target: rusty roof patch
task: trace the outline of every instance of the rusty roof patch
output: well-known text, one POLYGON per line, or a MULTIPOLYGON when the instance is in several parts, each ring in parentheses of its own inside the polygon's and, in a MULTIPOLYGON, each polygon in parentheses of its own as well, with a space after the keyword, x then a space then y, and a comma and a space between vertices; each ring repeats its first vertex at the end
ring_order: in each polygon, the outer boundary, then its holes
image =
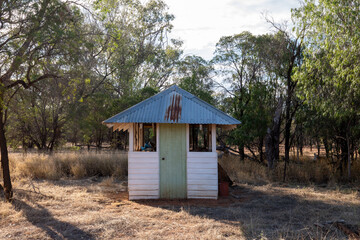
POLYGON ((169 105, 166 109, 164 120, 169 120, 174 122, 178 122, 181 117, 182 108, 181 104, 181 100, 182 96, 178 94, 174 94, 171 99, 171 101, 169 105))

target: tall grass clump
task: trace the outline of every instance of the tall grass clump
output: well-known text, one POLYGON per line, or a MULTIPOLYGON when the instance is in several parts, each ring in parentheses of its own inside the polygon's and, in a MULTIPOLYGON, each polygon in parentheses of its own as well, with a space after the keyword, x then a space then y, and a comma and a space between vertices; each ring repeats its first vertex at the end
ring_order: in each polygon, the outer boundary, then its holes
POLYGON ((94 176, 98 176, 103 177, 103 176, 119 178, 120 179, 125 179, 127 175, 127 155, 124 153, 80 153, 54 153, 50 155, 30 153, 26 154, 10 154, 10 164, 12 176, 15 178, 20 178, 45 179, 56 180, 65 177, 76 178, 76 179, 94 176))

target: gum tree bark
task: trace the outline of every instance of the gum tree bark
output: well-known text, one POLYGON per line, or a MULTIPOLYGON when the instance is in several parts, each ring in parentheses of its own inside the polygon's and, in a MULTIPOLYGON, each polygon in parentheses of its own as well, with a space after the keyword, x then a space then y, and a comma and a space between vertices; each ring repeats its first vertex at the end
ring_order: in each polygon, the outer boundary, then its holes
MULTIPOLYGON (((5 199, 8 201, 11 201, 13 195, 11 179, 10 177, 9 162, 7 144, 5 135, 3 107, 0 104, 0 138, 1 158, 1 164, 3 176, 3 186, 5 199)), ((0 98, 3 99, 3 95, 1 94, 0 98)))

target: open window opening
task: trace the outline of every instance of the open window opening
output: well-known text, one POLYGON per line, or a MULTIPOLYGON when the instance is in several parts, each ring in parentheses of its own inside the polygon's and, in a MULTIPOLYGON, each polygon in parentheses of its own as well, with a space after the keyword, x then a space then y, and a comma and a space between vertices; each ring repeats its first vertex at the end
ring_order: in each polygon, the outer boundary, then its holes
POLYGON ((189 151, 192 152, 210 152, 212 151, 211 140, 211 125, 207 124, 190 124, 189 127, 189 151))
POLYGON ((155 152, 156 150, 156 124, 154 123, 135 123, 134 126, 134 151, 146 151, 155 152))

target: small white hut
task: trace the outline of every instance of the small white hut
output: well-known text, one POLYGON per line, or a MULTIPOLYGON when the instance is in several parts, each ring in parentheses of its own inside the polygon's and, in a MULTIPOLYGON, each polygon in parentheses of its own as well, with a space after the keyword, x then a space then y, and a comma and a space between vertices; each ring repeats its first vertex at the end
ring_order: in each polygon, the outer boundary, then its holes
POLYGON ((184 90, 175 85, 102 122, 114 130, 129 130, 128 175, 129 200, 142 199, 174 199, 195 198, 218 199, 218 177, 216 143, 216 127, 234 128, 240 122, 184 90))

